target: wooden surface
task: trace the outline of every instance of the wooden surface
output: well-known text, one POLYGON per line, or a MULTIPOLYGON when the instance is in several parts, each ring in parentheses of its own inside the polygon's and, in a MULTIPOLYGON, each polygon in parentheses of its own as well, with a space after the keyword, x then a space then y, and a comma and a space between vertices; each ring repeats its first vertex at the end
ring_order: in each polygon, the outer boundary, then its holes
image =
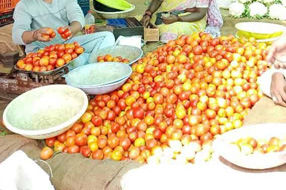
POLYGON ((3 113, 6 106, 8 105, 9 101, 3 100, 0 99, 0 114, 1 118, 2 118, 3 113))

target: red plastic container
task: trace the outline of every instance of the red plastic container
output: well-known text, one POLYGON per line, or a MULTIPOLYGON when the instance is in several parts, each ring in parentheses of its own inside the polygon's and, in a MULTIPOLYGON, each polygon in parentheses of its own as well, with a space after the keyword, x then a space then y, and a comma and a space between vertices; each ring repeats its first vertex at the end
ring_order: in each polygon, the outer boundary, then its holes
POLYGON ((18 0, 0 0, 0 13, 4 13, 12 11, 15 7, 18 2, 20 1, 18 0))

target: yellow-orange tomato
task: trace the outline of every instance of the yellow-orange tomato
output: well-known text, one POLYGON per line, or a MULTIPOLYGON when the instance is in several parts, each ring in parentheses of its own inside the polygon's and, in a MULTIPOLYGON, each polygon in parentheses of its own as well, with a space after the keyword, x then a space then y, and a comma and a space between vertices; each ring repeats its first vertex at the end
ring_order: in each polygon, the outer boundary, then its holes
POLYGON ((45 160, 50 159, 53 155, 53 150, 49 147, 44 147, 41 152, 40 155, 41 159, 45 160))
POLYGON ((81 118, 81 121, 84 123, 86 123, 90 121, 91 121, 92 117, 92 115, 91 114, 86 112, 86 114, 85 112, 81 118))
POLYGON ((116 161, 120 161, 122 158, 122 152, 118 150, 114 150, 111 155, 111 159, 112 159, 116 161))

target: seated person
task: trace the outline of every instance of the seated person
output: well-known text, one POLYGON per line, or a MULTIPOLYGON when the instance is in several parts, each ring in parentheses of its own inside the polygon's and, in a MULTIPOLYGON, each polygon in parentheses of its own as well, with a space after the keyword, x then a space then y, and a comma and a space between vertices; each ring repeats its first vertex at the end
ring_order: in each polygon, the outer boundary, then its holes
POLYGON ((268 52, 267 60, 270 65, 271 63, 274 67, 263 73, 259 80, 260 86, 261 89, 264 94, 272 98, 273 102, 279 105, 286 107, 286 78, 285 80, 286 72, 286 35, 284 35, 273 43, 270 48, 268 52))
POLYGON ((205 31, 215 37, 220 36, 220 30, 223 24, 223 20, 218 6, 216 0, 152 0, 151 4, 146 11, 141 21, 143 25, 148 26, 149 22, 157 25, 160 31, 161 40, 168 40, 175 39, 183 34, 188 35, 197 32, 205 31))
POLYGON ((97 51, 98 49, 114 45, 115 41, 114 35, 110 32, 101 32, 85 35, 75 36, 85 26, 84 16, 82 11, 76 0, 22 0, 16 5, 13 17, 15 22, 14 22, 12 34, 14 43, 21 45, 25 45, 25 49, 26 53, 35 52, 44 47, 54 44, 71 43, 76 41, 80 45, 85 48, 85 53, 89 54, 97 51), (60 35, 56 32, 59 27, 69 28, 73 36, 67 40, 62 39, 60 35), (53 39, 49 41, 42 37, 42 35, 47 33, 47 27, 53 28, 57 35, 53 39))

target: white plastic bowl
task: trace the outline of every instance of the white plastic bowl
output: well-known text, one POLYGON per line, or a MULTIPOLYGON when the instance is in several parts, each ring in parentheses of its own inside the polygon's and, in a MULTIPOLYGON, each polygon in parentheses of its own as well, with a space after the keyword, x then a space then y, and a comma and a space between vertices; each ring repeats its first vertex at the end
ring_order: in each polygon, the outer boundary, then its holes
POLYGON ((277 123, 269 123, 265 124, 260 124, 248 126, 245 126, 241 128, 233 130, 224 134, 216 139, 213 144, 214 150, 221 156, 228 161, 238 166, 250 169, 265 169, 275 167, 282 165, 286 163, 286 152, 276 152, 264 154, 260 154, 246 155, 234 149, 231 143, 236 141, 242 138, 248 137, 252 137, 256 139, 269 139, 272 137, 285 138, 286 134, 286 124, 282 123, 281 124, 277 123))
POLYGON ((71 71, 66 75, 65 79, 67 84, 81 89, 85 92, 92 95, 109 93, 115 90, 125 83, 126 80, 130 77, 132 73, 132 69, 129 65, 116 62, 105 62, 103 63, 93 63, 79 67, 71 71))
POLYGON ((98 56, 103 56, 107 54, 109 54, 114 57, 119 56, 120 56, 129 60, 129 65, 131 65, 136 62, 143 56, 143 52, 140 48, 132 46, 124 45, 117 45, 119 46, 114 46, 108 47, 101 49, 97 52, 95 54, 91 54, 89 59, 89 63, 94 63, 98 62, 97 59, 98 56))
POLYGON ((235 25, 235 28, 238 30, 237 35, 240 37, 253 37, 259 40, 274 38, 276 38, 280 36, 285 33, 285 30, 286 28, 282 25, 272 23, 260 22, 240 22, 235 25))
POLYGON ((114 83, 108 84, 107 85, 93 86, 80 87, 80 89, 81 89, 88 94, 92 95, 96 95, 105 94, 111 92, 112 92, 122 86, 126 81, 129 77, 127 77, 123 79, 114 83))
POLYGON ((66 83, 69 85, 80 88, 85 87, 89 87, 102 86, 120 81, 127 78, 132 74, 132 70, 130 66, 128 65, 117 62, 104 62, 102 63, 92 63, 87 65, 81 66, 69 72, 65 77, 66 83))
POLYGON ((88 104, 88 99, 86 95, 82 90, 66 85, 50 85, 37 88, 24 93, 16 98, 5 108, 3 116, 4 123, 9 130, 15 133, 34 139, 43 139, 59 135, 67 130, 83 115, 87 108, 88 104))

